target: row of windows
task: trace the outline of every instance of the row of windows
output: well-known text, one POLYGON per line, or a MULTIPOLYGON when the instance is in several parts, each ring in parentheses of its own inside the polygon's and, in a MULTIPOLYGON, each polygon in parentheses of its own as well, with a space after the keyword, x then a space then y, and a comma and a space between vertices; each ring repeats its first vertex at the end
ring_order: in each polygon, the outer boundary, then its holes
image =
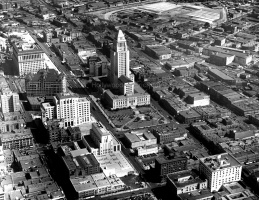
POLYGON ((43 54, 30 54, 32 55, 27 55, 19 56, 19 61, 33 60, 38 59, 43 59, 43 54))

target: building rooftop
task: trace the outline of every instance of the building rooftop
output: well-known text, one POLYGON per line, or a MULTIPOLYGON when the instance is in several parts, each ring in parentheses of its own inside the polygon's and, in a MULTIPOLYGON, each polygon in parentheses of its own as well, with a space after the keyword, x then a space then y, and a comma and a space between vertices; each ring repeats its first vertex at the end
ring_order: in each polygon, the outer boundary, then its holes
POLYGON ((100 122, 96 122, 92 124, 93 129, 96 130, 97 130, 97 131, 101 136, 110 135, 110 132, 105 128, 107 127, 103 126, 100 122))
POLYGON ((95 174, 84 177, 70 178, 70 180, 74 188, 77 192, 80 192, 94 190, 100 189, 104 187, 111 187, 119 185, 121 185, 119 186, 126 185, 115 175, 116 174, 107 176, 103 173, 99 173, 95 174))
POLYGON ((167 157, 163 155, 158 157, 156 157, 156 161, 161 164, 169 163, 173 160, 175 161, 179 160, 179 161, 183 160, 187 160, 187 157, 184 155, 180 153, 175 153, 175 155, 171 156, 167 156, 167 157))
POLYGON ((87 177, 82 178, 84 177, 70 178, 70 180, 76 192, 80 192, 92 190, 97 189, 97 187, 92 176, 85 176, 87 177))
POLYGON ((221 78, 221 79, 235 81, 233 80, 236 80, 231 77, 227 75, 221 71, 215 68, 210 68, 209 71, 214 74, 221 78))
POLYGON ((1 137, 1 142, 7 142, 11 141, 24 139, 29 138, 33 138, 32 134, 30 129, 15 129, 14 132, 6 132, 1 134, 0 139, 1 137))
POLYGON ((230 167, 239 166, 241 165, 232 155, 227 153, 222 153, 224 154, 220 154, 211 156, 204 158, 200 158, 200 162, 201 162, 207 166, 211 171, 219 170, 230 167))
POLYGON ((55 69, 43 69, 39 70, 36 74, 29 74, 26 76, 26 80, 27 79, 32 82, 37 82, 41 81, 50 82, 56 82, 62 80, 62 79, 60 78, 64 76, 60 75, 59 74, 55 69))
POLYGON ((134 172, 134 170, 130 163, 129 162, 120 151, 116 152, 110 153, 103 155, 97 155, 96 158, 99 163, 100 163, 100 167, 101 167, 105 175, 115 174, 119 177, 120 177, 124 176, 130 172, 134 172))
POLYGON ((125 75, 121 75, 119 78, 119 80, 123 83, 128 83, 132 82, 130 78, 126 77, 125 75))
POLYGON ((207 99, 211 98, 209 97, 210 96, 202 92, 197 92, 199 93, 192 93, 187 96, 194 98, 194 100, 207 99))
POLYGON ((199 176, 199 172, 198 172, 194 170, 185 170, 183 171, 177 172, 170 174, 167 175, 167 177, 170 181, 174 183, 177 188, 186 187, 184 186, 191 185, 196 183, 198 184, 206 181, 204 180, 202 180, 199 176))
POLYGON ((182 199, 189 200, 193 200, 208 199, 212 199, 213 195, 214 196, 209 190, 205 189, 206 190, 199 190, 198 192, 198 190, 187 193, 179 194, 180 198, 182 199))
POLYGON ((138 142, 146 140, 150 140, 155 139, 157 138, 149 131, 145 130, 144 132, 131 132, 125 133, 125 137, 127 137, 128 141, 129 139, 131 143, 138 142))
POLYGON ((180 113, 179 114, 186 119, 195 118, 201 117, 200 116, 200 114, 194 110, 192 109, 188 110, 180 111, 180 113))
POLYGON ((18 53, 18 55, 26 54, 31 53, 44 53, 44 52, 38 44, 34 43, 35 44, 30 43, 20 42, 16 42, 14 45, 14 50, 15 48, 18 53))

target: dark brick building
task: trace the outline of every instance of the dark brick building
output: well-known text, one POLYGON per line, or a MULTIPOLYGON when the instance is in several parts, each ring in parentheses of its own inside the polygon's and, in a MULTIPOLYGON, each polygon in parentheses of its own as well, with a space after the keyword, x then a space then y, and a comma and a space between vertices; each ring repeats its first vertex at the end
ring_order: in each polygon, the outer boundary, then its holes
POLYGON ((184 170, 188 169, 187 168, 187 158, 185 155, 177 154, 173 154, 175 155, 163 156, 157 157, 155 161, 155 170, 158 177, 162 180, 164 180, 167 174, 184 170))

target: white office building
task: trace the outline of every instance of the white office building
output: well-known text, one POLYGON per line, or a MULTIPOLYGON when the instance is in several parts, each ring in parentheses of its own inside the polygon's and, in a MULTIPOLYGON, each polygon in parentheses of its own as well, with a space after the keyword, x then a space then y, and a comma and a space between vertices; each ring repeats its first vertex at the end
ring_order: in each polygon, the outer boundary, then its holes
POLYGON ((130 61, 129 58, 129 52, 124 34, 120 29, 118 34, 114 41, 113 46, 110 53, 111 63, 110 67, 108 69, 108 78, 113 89, 115 88, 118 89, 120 94, 118 95, 113 94, 110 90, 106 90, 103 96, 103 98, 111 109, 134 107, 144 105, 150 105, 150 95, 145 92, 140 86, 135 83, 134 76, 130 71, 129 66, 130 61))
POLYGON ((97 122, 92 124, 92 128, 90 131, 90 137, 84 137, 83 140, 84 143, 87 147, 89 151, 95 155, 105 155, 109 153, 118 152, 116 151, 121 151, 121 146, 119 142, 100 122, 97 122), (95 146, 97 148, 92 148, 95 146), (90 144, 94 144, 94 146, 92 145, 90 144))
POLYGON ((117 37, 113 44, 113 47, 110 52, 111 63, 111 67, 108 72, 109 79, 111 83, 117 84, 118 82, 118 78, 122 77, 120 76, 125 76, 131 79, 134 79, 134 75, 131 74, 129 68, 129 51, 128 49, 126 40, 124 35, 122 31, 120 29, 117 36, 117 37))
POLYGON ((14 63, 19 72, 19 76, 23 76, 30 73, 36 73, 41 69, 45 69, 46 67, 45 59, 44 54, 45 54, 38 44, 32 43, 28 43, 21 41, 19 42, 14 43, 13 48, 13 57, 14 63))
POLYGON ((1 112, 4 113, 15 112, 20 110, 19 96, 18 93, 14 92, 12 92, 7 83, 4 77, 0 77, 0 84, 1 102, 1 112))
POLYGON ((53 98, 53 103, 44 103, 41 105, 42 117, 43 122, 48 119, 54 119, 61 120, 64 124, 65 128, 70 126, 72 127, 77 126, 84 123, 90 122, 90 101, 85 97, 79 97, 74 95, 68 94, 60 94, 62 93, 55 95, 53 98))
POLYGON ((242 180, 241 179, 242 165, 231 155, 227 153, 222 153, 224 154, 215 155, 203 158, 200 158, 200 167, 199 165, 200 173, 202 174, 207 178, 208 182, 208 188, 209 186, 211 192, 216 191, 217 191, 221 188, 223 184, 238 181, 242 180))

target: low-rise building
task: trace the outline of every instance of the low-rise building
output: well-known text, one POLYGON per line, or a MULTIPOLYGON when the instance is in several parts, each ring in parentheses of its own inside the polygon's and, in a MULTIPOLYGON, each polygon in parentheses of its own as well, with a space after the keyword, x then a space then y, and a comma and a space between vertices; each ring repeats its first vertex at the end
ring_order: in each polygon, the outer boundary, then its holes
POLYGON ((202 106, 206 106, 210 104, 210 99, 209 95, 206 94, 202 92, 198 92, 200 93, 193 93, 188 95, 185 100, 189 105, 190 103, 192 107, 202 106))
POLYGON ((225 53, 217 53, 210 55, 209 62, 216 65, 221 66, 225 66, 231 64, 234 60, 235 56, 234 55, 230 55, 225 53))
POLYGON ((65 156, 62 157, 63 162, 65 167, 65 172, 67 173, 63 174, 70 178, 75 177, 84 176, 92 174, 95 174, 100 172, 100 165, 96 159, 93 154, 88 154, 84 155, 80 155, 75 157, 69 155, 65 156))
POLYGON ((179 112, 179 114, 177 116, 178 121, 180 121, 182 123, 188 124, 201 120, 201 115, 194 110, 193 109, 189 109, 191 110, 183 111, 179 112))
POLYGON ((171 54, 172 54, 171 50, 163 45, 146 45, 145 47, 145 51, 146 51, 148 55, 157 59, 163 60, 171 58, 171 54))
POLYGON ((108 176, 102 173, 97 173, 97 174, 86 176, 87 177, 70 178, 70 181, 72 185, 75 194, 75 198, 81 199, 94 196, 97 195, 102 195, 111 193, 119 191, 124 189, 125 185, 116 175, 108 176))
POLYGON ((164 144, 169 143, 176 140, 180 140, 186 138, 187 136, 187 134, 186 129, 180 128, 180 127, 176 125, 172 125, 168 124, 170 125, 163 125, 155 127, 152 127, 150 130, 157 139, 158 144, 164 144))
POLYGON ((186 111, 190 109, 190 106, 187 106, 186 103, 185 103, 181 100, 173 96, 169 97, 166 97, 161 99, 160 102, 163 107, 172 115, 173 115, 173 116, 178 114, 178 113, 182 111, 186 111))
POLYGON ((156 144, 147 146, 139 147, 136 148, 137 156, 141 156, 150 154, 154 154, 158 153, 158 145, 156 144))
MULTIPOLYGON (((239 50, 239 49, 225 47, 215 46, 208 46, 210 47, 205 47, 203 50, 203 54, 206 55, 210 56, 216 53, 222 53, 217 55, 221 55, 222 57, 226 57, 226 53, 227 55, 231 55, 229 56, 231 57, 227 56, 228 62, 232 59, 232 56, 234 56, 234 58, 233 62, 237 63, 241 65, 246 65, 252 61, 252 55, 243 50, 239 50)), ((215 59, 215 56, 214 57, 215 59)))
POLYGON ((231 110, 235 113, 242 116, 249 116, 249 118, 252 122, 256 123, 256 118, 252 116, 254 116, 258 114, 259 112, 259 108, 258 101, 254 100, 251 98, 252 99, 247 99, 243 101, 233 103, 231 106, 231 110))
POLYGON ((141 131, 136 132, 132 131, 132 132, 125 133, 125 136, 126 142, 129 147, 134 149, 135 148, 147 146, 157 144, 157 138, 149 131, 143 130, 143 132, 141 131))
POLYGON ((208 71, 208 75, 211 76, 216 79, 223 82, 228 83, 226 84, 232 85, 236 84, 236 80, 233 78, 227 75, 221 71, 215 68, 210 68, 208 71))
POLYGON ((173 173, 167 175, 167 184, 170 188, 174 195, 180 195, 178 194, 188 193, 194 191, 200 190, 207 189, 208 183, 207 179, 203 179, 200 177, 198 172, 194 170, 186 170, 182 171, 173 173))
POLYGON ((97 160, 100 164, 100 166, 103 172, 106 176, 109 176, 115 174, 119 177, 123 177, 135 173, 135 170, 132 165, 123 154, 121 151, 116 151, 118 152, 109 153, 101 155, 97 155, 95 156, 97 160))
POLYGON ((17 130, 22 129, 26 126, 26 124, 24 120, 25 119, 16 119, 18 120, 14 120, 2 121, 0 119, 0 130, 2 133, 7 132, 11 132, 12 130, 19 129, 17 130))

